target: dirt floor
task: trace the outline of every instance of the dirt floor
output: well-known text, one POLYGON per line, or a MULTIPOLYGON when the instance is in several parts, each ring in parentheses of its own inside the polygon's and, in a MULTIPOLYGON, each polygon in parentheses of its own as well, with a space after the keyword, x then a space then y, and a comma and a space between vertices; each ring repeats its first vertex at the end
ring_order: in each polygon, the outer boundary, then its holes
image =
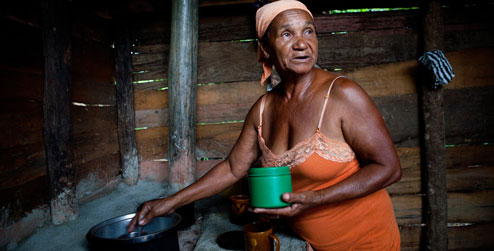
MULTIPOLYGON (((140 181, 136 186, 130 187, 122 183, 111 193, 80 206, 80 214, 77 220, 61 225, 47 224, 39 229, 26 240, 18 244, 12 242, 6 250, 23 250, 30 251, 34 250, 61 251, 69 250, 74 251, 88 251, 88 246, 85 235, 95 225, 106 220, 123 215, 134 213, 137 206, 145 201, 167 195, 164 186, 158 183, 140 181)), ((223 195, 218 195, 210 198, 195 202, 194 211, 196 222, 190 227, 178 232, 180 251, 187 251, 218 251, 225 250, 218 245, 218 238, 228 233, 234 232, 239 233, 243 243, 242 226, 231 224, 229 216, 231 206, 229 200, 223 195)), ((306 251, 305 242, 288 231, 280 231, 276 233, 281 243, 281 250, 306 251)), ((243 244, 239 247, 234 250, 243 250, 243 244)))
MULTIPOLYGON (((136 186, 130 187, 122 183, 111 193, 102 197, 86 203, 80 206, 78 219, 62 225, 58 225, 48 224, 37 230, 34 234, 24 241, 20 243, 10 243, 6 250, 24 250, 28 251, 37 250, 50 250, 59 251, 63 250, 82 251, 88 250, 87 242, 85 236, 92 226, 108 219, 135 212, 138 205, 145 201, 166 195, 166 191, 162 184, 150 182, 139 181, 136 186)), ((201 220, 189 228, 179 232, 179 236, 181 247, 184 251, 193 249, 199 233, 201 220)))

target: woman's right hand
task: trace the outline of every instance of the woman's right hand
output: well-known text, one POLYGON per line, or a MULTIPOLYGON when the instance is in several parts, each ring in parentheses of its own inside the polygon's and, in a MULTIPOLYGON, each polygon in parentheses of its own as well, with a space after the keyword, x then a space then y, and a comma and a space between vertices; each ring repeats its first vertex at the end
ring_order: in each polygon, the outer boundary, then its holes
POLYGON ((171 197, 166 198, 158 199, 148 201, 144 203, 139 206, 138 211, 127 227, 128 232, 132 232, 136 225, 143 226, 147 224, 155 217, 173 213, 175 208, 175 204, 171 197))

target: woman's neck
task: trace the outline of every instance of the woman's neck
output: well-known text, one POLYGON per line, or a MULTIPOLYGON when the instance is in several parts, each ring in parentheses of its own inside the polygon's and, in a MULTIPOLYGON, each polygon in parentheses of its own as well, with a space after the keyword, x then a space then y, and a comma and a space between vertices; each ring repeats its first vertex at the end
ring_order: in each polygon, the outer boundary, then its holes
POLYGON ((315 78, 316 73, 316 69, 312 68, 310 71, 304 74, 280 74, 281 79, 280 88, 281 93, 285 101, 289 101, 293 99, 301 99, 304 97, 311 86, 315 78))

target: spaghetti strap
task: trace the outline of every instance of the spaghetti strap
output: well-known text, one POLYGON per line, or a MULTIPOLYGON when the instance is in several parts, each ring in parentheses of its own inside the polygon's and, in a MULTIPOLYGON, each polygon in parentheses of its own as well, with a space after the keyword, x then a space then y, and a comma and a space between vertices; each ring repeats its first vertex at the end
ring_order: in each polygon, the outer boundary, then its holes
POLYGON ((262 117, 265 103, 266 95, 267 94, 263 95, 262 99, 261 100, 261 105, 259 115, 259 127, 262 127, 262 117))
POLYGON ((327 102, 329 98, 330 93, 333 86, 333 85, 337 79, 341 78, 344 76, 339 76, 335 78, 330 85, 330 87, 329 87, 326 95, 324 99, 325 99, 324 101, 323 108, 321 113, 319 122, 317 128, 317 130, 321 130, 320 129, 323 119, 327 104, 327 102))

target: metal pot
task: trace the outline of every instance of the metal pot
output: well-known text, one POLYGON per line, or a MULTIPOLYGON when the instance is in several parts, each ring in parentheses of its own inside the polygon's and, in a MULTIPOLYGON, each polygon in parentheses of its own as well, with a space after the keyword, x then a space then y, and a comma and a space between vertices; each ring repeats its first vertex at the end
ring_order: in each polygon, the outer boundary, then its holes
POLYGON ((129 214, 117 217, 101 222, 90 229, 86 236, 89 243, 90 250, 175 250, 179 250, 177 231, 177 227, 182 218, 179 214, 174 213, 169 215, 155 218, 145 226, 136 228, 135 232, 127 233, 127 226, 135 214, 129 214))

